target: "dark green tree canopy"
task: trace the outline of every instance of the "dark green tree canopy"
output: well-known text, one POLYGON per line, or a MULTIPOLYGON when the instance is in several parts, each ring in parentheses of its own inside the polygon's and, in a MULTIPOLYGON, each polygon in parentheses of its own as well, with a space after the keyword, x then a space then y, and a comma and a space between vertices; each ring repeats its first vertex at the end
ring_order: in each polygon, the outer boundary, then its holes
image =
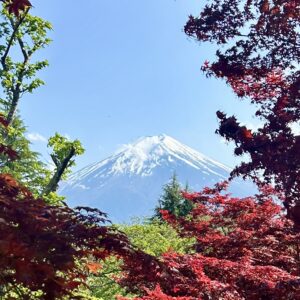
MULTIPOLYGON (((187 215, 191 211, 192 207, 192 203, 183 198, 182 193, 183 188, 178 181, 177 175, 174 173, 169 183, 166 184, 163 189, 163 192, 158 202, 158 204, 155 210, 154 218, 162 219, 160 211, 165 210, 169 211, 173 215, 182 217, 187 215)), ((187 191, 188 189, 188 184, 184 190, 187 191)))

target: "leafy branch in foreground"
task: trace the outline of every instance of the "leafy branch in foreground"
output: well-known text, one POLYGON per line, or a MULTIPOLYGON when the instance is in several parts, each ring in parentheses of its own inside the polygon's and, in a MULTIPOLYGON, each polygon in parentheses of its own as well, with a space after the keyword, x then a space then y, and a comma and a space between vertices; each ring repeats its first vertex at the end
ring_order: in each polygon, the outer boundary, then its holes
POLYGON ((8 157, 0 153, 0 159, 2 168, 2 172, 10 174, 33 192, 34 196, 42 196, 50 203, 58 203, 64 198, 57 195, 56 191, 60 180, 66 176, 74 164, 74 157, 83 153, 84 151, 78 139, 72 142, 56 133, 55 136, 50 138, 48 146, 53 148, 53 152, 51 156, 55 164, 56 169, 52 172, 47 165, 40 160, 39 154, 31 150, 31 144, 26 135, 26 128, 22 120, 18 115, 18 109, 21 99, 25 94, 33 92, 44 83, 41 79, 37 77, 39 71, 43 70, 48 64, 47 60, 36 61, 34 59, 37 52, 47 46, 51 41, 48 37, 48 33, 52 28, 51 24, 36 16, 32 16, 29 12, 31 5, 29 1, 17 0, 19 1, 4 1, 3 8, 1 14, 0 38, 1 42, 0 51, 0 76, 3 96, 0 99, 0 111, 4 116, 6 121, 7 129, 0 131, 0 142, 15 150, 19 156, 18 160, 9 160, 8 157))
POLYGON ((33 55, 41 49, 47 46, 51 41, 47 36, 48 32, 52 27, 50 23, 38 17, 29 14, 29 9, 27 9, 19 16, 15 16, 11 14, 4 8, 2 11, 2 16, 3 20, 1 26, 0 37, 2 41, 0 49, 0 58, 1 66, 0 73, 1 83, 5 97, 1 99, 1 104, 7 119, 8 125, 12 125, 20 100, 24 94, 32 92, 45 83, 41 79, 37 78, 37 72, 45 68, 49 63, 45 60, 33 62, 33 55), (14 55, 14 51, 19 51, 22 58, 19 62, 13 59, 14 55))
MULTIPOLYGON (((0 297, 9 295, 10 299, 32 300, 35 292, 38 299, 53 300, 68 296, 72 299, 86 299, 77 293, 79 287, 84 286, 91 269, 91 265, 95 268, 94 261, 98 262, 112 255, 122 258, 125 264, 131 264, 138 265, 143 270, 150 268, 157 269, 158 263, 155 259, 131 246, 126 236, 115 228, 106 225, 107 220, 105 214, 96 209, 81 207, 73 210, 65 206, 51 206, 42 199, 35 198, 29 190, 17 182, 11 175, 1 173, 0 178, 0 266, 1 271, 0 282, 0 297)), ((4 155, 8 155, 10 160, 18 158, 16 152, 0 143, 0 152, 4 155)), ((0 125, 5 130, 7 122, 0 114, 0 125)))
POLYGON ((191 16, 185 27, 186 34, 202 42, 214 42, 219 45, 224 45, 216 52, 217 60, 211 63, 206 61, 202 69, 209 76, 214 76, 225 80, 239 98, 250 100, 256 107, 256 115, 263 123, 258 130, 254 131, 240 124, 234 115, 230 117, 220 111, 217 115, 220 121, 220 126, 217 132, 226 139, 235 143, 235 154, 239 156, 247 153, 250 157, 250 162, 244 162, 233 170, 231 175, 249 177, 259 184, 275 184, 278 191, 283 191, 285 195, 284 205, 287 211, 287 216, 295 222, 295 228, 300 229, 300 138, 299 133, 295 133, 291 128, 300 122, 300 46, 300 34, 299 30, 300 18, 300 2, 293 0, 257 0, 251 1, 229 0, 215 0, 206 5, 198 17, 191 16))

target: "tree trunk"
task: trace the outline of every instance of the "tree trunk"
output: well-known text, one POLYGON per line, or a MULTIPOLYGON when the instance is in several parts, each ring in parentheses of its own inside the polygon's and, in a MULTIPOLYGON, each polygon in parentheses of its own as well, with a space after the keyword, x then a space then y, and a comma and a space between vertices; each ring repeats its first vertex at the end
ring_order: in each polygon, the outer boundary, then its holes
POLYGON ((46 196, 50 194, 51 192, 55 192, 57 190, 58 186, 58 184, 61 180, 62 176, 64 172, 68 166, 69 162, 75 154, 75 150, 72 146, 72 148, 69 153, 61 163, 57 165, 55 172, 48 184, 43 191, 41 196, 46 196))

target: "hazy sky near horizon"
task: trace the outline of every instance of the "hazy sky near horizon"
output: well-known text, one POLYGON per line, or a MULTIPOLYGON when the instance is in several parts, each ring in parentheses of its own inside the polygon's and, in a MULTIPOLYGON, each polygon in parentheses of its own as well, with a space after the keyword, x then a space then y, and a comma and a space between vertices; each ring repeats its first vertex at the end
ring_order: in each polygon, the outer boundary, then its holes
POLYGON ((33 142, 34 149, 43 152, 43 158, 47 159, 46 139, 56 132, 80 139, 86 149, 86 153, 78 159, 77 168, 105 158, 123 144, 132 142, 140 137, 164 133, 223 163, 232 166, 237 162, 232 153, 232 147, 225 144, 214 132, 218 125, 215 113, 218 109, 237 116, 243 123, 255 125, 257 121, 252 118, 253 108, 246 102, 239 102, 222 80, 206 79, 199 69, 204 61, 214 59, 215 47, 210 44, 199 44, 185 35, 183 29, 189 14, 199 14, 203 1, 187 0, 88 0, 83 2, 71 0, 31 0, 35 7, 31 12, 50 21, 54 28, 50 35, 53 40, 52 44, 40 53, 40 57, 49 59, 50 66, 39 75, 47 84, 34 93, 23 98, 19 111, 28 128, 28 135, 33 142))

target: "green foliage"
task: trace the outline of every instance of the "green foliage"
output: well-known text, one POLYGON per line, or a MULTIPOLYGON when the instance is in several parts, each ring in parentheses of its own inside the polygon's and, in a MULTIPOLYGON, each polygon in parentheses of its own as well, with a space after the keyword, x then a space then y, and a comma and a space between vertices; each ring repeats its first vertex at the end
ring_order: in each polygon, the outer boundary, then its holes
POLYGON ((63 163, 66 157, 70 156, 70 153, 72 153, 71 159, 67 161, 66 169, 63 174, 62 179, 66 179, 67 176, 70 172, 70 168, 75 165, 75 160, 72 158, 78 155, 82 155, 84 153, 84 149, 80 141, 76 140, 72 141, 65 137, 57 133, 55 133, 55 135, 49 139, 48 143, 48 147, 52 147, 53 151, 50 155, 53 161, 57 168, 59 168, 63 163))
MULTIPOLYGON (((20 18, 8 13, 6 9, 2 9, 0 16, 0 39, 1 43, 0 50, 0 75, 2 95, 0 99, 0 112, 4 115, 9 126, 6 130, 1 129, 0 136, 0 143, 5 144, 17 152, 18 156, 17 160, 12 161, 3 155, 0 155, 0 164, 2 173, 8 173, 29 189, 35 197, 39 196, 43 188, 51 178, 51 173, 45 164, 40 159, 39 154, 30 149, 30 142, 26 137, 26 128, 23 122, 17 114, 17 110, 20 100, 24 94, 33 92, 38 87, 44 83, 37 77, 37 73, 48 65, 47 60, 31 62, 33 56, 36 52, 50 43, 47 33, 51 28, 51 24, 38 17, 32 16, 27 13, 20 18)), ((57 202, 60 198, 56 195, 52 195, 51 203, 57 202)))
MULTIPOLYGON (((178 181, 176 174, 175 173, 169 183, 165 185, 163 189, 163 193, 158 201, 158 205, 155 210, 154 218, 162 219, 160 211, 163 210, 167 210, 172 214, 178 217, 187 216, 190 211, 192 210, 193 206, 190 202, 183 198, 182 193, 181 193, 183 189, 178 181)), ((186 186, 185 191, 188 191, 188 186, 186 186)))
MULTIPOLYGON (((193 246, 196 240, 189 238, 181 238, 171 226, 166 223, 163 223, 157 220, 153 221, 149 220, 134 220, 132 224, 128 225, 114 225, 118 229, 124 232, 128 237, 131 243, 137 248, 149 254, 159 258, 164 253, 171 250, 184 254, 193 252, 193 246)), ((123 274, 121 268, 123 262, 114 257, 110 257, 110 258, 101 263, 102 267, 99 272, 90 276, 88 283, 89 291, 84 291, 90 296, 96 297, 96 299, 110 300, 115 299, 115 295, 121 295, 129 298, 135 296, 129 293, 116 282, 119 277, 123 274)))
MULTIPOLYGON (((16 115, 12 124, 6 133, 2 132, 0 135, 0 143, 7 144, 11 146, 18 154, 18 159, 14 160, 10 160, 6 155, 0 153, 0 159, 1 173, 6 173, 10 174, 32 192, 35 198, 41 196, 41 195, 55 173, 55 170, 51 170, 45 163, 40 160, 40 154, 30 149, 31 143, 26 137, 26 128, 24 125, 22 120, 16 115)), ((59 195, 54 191, 52 191, 42 197, 50 204, 58 204, 65 198, 59 195)), ((57 139, 52 154, 58 157, 61 157, 62 152, 57 144, 57 139), (58 148, 56 153, 56 148, 58 148)), ((64 175, 69 173, 71 168, 74 164, 74 160, 65 170, 64 175)), ((77 149, 76 153, 81 153, 82 147, 78 146, 78 140, 75 143, 77 149)), ((66 145, 72 145, 72 142, 67 142, 66 145)), ((61 148, 65 148, 62 143, 61 148)))
POLYGON ((67 138, 60 135, 60 134, 56 133, 53 137, 49 138, 48 147, 52 147, 53 151, 51 154, 51 157, 55 165, 55 169, 51 178, 48 183, 43 190, 42 195, 44 197, 50 197, 56 192, 59 183, 62 179, 66 179, 67 175, 71 172, 70 168, 75 165, 74 156, 80 155, 84 153, 84 149, 81 144, 79 140, 72 141, 67 138))
POLYGON ((158 257, 164 253, 170 250, 175 251, 179 253, 186 253, 190 252, 194 243, 194 239, 180 238, 175 230, 169 225, 165 223, 158 220, 154 220, 150 221, 144 220, 144 221, 130 225, 122 225, 117 227, 122 231, 125 232, 132 244, 141 250, 151 255, 158 257))
POLYGON ((41 291, 31 291, 23 286, 19 284, 14 284, 16 285, 7 285, 6 287, 0 288, 0 299, 3 300, 22 300, 26 298, 30 297, 31 300, 37 300, 41 299, 42 293, 41 291))
POLYGON ((52 41, 46 36, 52 28, 50 23, 40 18, 27 13, 21 18, 9 14, 6 9, 3 9, 1 15, 2 23, 1 21, 0 37, 1 43, 0 52, 1 60, 0 79, 4 95, 1 99, 2 109, 6 113, 9 125, 11 124, 15 115, 20 98, 27 93, 31 93, 40 86, 44 84, 43 80, 37 77, 37 73, 49 65, 47 60, 36 61, 32 62, 32 58, 35 53, 48 45, 52 41))
POLYGON ((0 158, 1 172, 10 174, 25 186, 29 188, 32 193, 37 197, 41 192, 42 188, 50 178, 51 172, 47 167, 39 158, 39 154, 35 152, 30 149, 30 141, 25 137, 26 129, 21 119, 16 116, 13 121, 13 126, 8 127, 8 131, 5 135, 4 133, 0 135, 0 143, 6 143, 10 145, 17 152, 19 159, 15 160, 11 160, 6 156, 0 153, 0 158))
POLYGON ((102 267, 99 272, 95 273, 89 277, 87 284, 89 289, 85 292, 90 296, 95 297, 95 299, 110 300, 115 299, 116 296, 119 295, 130 297, 131 295, 123 288, 116 282, 122 274, 121 266, 122 264, 121 260, 120 260, 115 257, 110 257, 100 263, 102 267))
POLYGON ((53 137, 50 138, 48 146, 53 149, 51 156, 56 166, 56 170, 52 172, 40 159, 39 154, 30 149, 30 142, 26 137, 26 128, 23 122, 18 115, 18 108, 21 98, 27 93, 31 93, 45 83, 41 79, 37 77, 39 71, 45 68, 48 64, 47 60, 33 60, 33 55, 46 46, 52 41, 48 37, 48 33, 52 28, 51 24, 38 17, 30 15, 27 10, 19 16, 19 15, 10 14, 5 7, 1 12, 0 17, 0 79, 1 85, 0 112, 5 118, 8 125, 8 130, 0 129, 0 143, 9 147, 18 153, 18 160, 12 161, 6 156, 0 153, 0 164, 2 173, 8 173, 29 189, 35 197, 42 196, 48 203, 57 204, 61 202, 64 198, 55 194, 60 180, 65 178, 70 171, 70 168, 75 165, 74 157, 83 153, 84 151, 79 141, 70 141, 56 133, 53 137))

